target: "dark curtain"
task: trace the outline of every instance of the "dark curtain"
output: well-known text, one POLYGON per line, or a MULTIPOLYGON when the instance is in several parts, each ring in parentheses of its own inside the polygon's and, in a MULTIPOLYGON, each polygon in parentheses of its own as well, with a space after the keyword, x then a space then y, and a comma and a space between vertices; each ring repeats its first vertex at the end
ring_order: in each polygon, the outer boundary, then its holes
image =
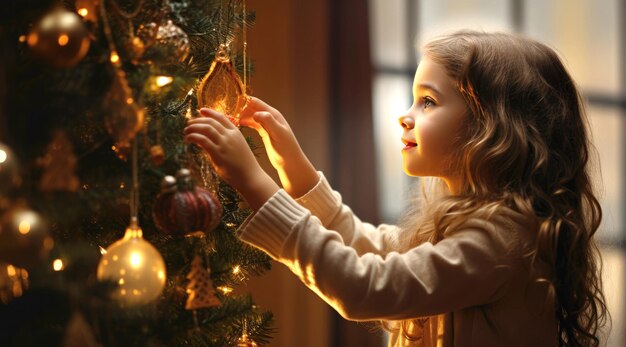
MULTIPOLYGON (((370 55, 368 8, 368 2, 361 0, 350 0, 334 1, 329 2, 330 21, 329 40, 330 45, 329 56, 330 118, 329 122, 331 138, 331 174, 329 179, 334 188, 341 193, 345 203, 363 220, 374 224, 378 223, 375 157, 372 108, 372 65, 370 55)), ((381 333, 369 333, 371 326, 349 322, 334 312, 333 342, 334 346, 380 347, 382 338, 381 333)))

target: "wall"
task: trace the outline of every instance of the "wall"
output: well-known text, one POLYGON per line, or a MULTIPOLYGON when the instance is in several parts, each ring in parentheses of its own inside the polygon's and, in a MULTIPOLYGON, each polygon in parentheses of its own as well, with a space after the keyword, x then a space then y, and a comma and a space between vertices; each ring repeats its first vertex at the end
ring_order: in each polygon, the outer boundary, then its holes
MULTIPOLYGON (((260 98, 281 111, 291 125, 303 148, 315 166, 322 171, 328 169, 327 122, 327 52, 327 2, 322 1, 264 0, 247 2, 247 7, 256 12, 257 19, 253 28, 248 31, 248 52, 255 69, 250 78, 251 94, 260 98)), ((250 279, 247 287, 240 290, 250 291, 261 308, 270 310, 275 314, 277 332, 269 346, 280 347, 311 347, 330 346, 331 330, 330 309, 325 303, 302 284, 284 265, 274 262, 272 270, 263 276, 250 279)), ((264 167, 271 170, 266 157, 261 157, 264 167)))

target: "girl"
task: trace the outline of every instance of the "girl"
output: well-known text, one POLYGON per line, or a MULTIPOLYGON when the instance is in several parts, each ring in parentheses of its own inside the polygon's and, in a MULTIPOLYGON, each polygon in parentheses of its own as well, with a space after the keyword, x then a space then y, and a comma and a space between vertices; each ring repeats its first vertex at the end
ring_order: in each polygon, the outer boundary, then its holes
POLYGON ((242 116, 242 124, 258 129, 272 164, 278 171, 283 190, 260 168, 241 133, 221 114, 202 108, 203 118, 191 120, 185 130, 186 140, 207 150, 219 175, 241 193, 255 212, 239 230, 239 237, 288 266, 299 278, 344 317, 353 320, 382 320, 392 333, 389 346, 597 346, 599 330, 606 320, 607 311, 601 287, 597 250, 593 237, 601 221, 601 209, 592 189, 588 168, 589 148, 587 124, 578 90, 554 51, 540 43, 510 34, 461 31, 427 42, 413 84, 414 104, 399 120, 403 133, 403 169, 408 175, 433 177, 444 184, 440 194, 422 196, 399 226, 381 225, 377 227, 360 221, 309 162, 280 112, 253 97, 242 116))

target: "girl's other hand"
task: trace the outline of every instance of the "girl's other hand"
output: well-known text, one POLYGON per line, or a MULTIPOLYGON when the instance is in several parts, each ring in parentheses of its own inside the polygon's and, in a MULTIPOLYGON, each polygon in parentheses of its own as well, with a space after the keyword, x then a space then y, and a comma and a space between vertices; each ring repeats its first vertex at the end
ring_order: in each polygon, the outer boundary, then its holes
POLYGON ((242 112, 240 119, 240 125, 255 129, 260 135, 272 165, 278 170, 286 164, 284 163, 291 161, 297 157, 297 151, 300 147, 289 125, 281 113, 261 100, 255 97, 250 97, 250 100, 242 112))
POLYGON ((241 113, 240 124, 256 129, 261 137, 270 162, 277 171, 284 188, 292 197, 296 198, 305 194, 317 184, 319 178, 315 169, 302 150, 291 128, 281 113, 258 98, 250 97, 250 101, 241 113))

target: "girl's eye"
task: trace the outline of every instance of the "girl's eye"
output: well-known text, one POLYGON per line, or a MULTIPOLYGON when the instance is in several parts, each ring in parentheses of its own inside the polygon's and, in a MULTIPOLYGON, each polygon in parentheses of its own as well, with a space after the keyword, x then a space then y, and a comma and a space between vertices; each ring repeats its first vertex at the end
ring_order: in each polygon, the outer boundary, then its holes
POLYGON ((423 103, 423 108, 426 109, 430 108, 436 105, 434 100, 431 98, 427 96, 425 96, 422 101, 423 103))

